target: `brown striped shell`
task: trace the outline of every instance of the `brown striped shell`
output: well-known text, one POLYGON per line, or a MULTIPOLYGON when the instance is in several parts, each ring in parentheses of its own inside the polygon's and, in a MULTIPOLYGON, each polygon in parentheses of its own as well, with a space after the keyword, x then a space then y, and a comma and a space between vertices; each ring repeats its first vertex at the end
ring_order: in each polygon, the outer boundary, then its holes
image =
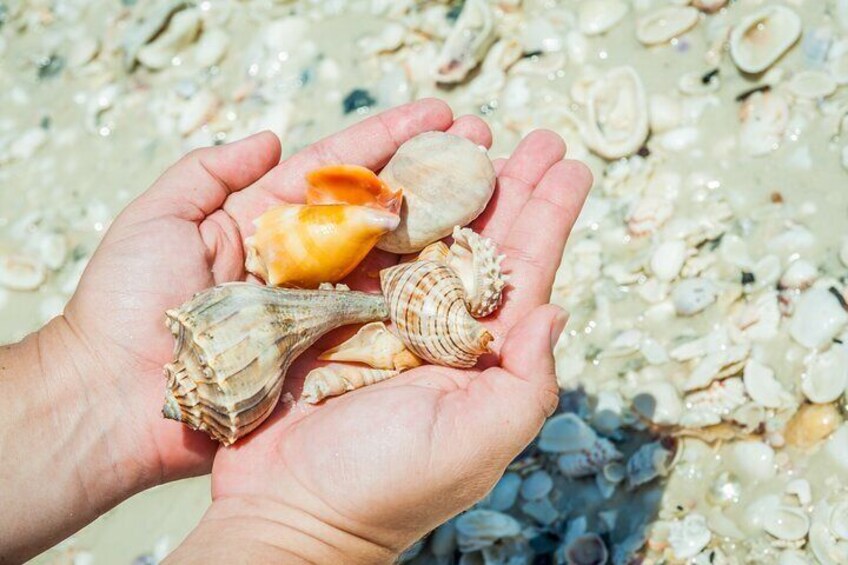
POLYGON ((398 335, 408 348, 419 357, 435 364, 464 368, 474 367, 479 356, 490 351, 489 346, 494 336, 469 314, 465 302, 465 294, 462 282, 450 267, 433 261, 425 260, 402 264, 380 271, 381 285, 388 304, 389 314, 398 335))
POLYGON ((202 430, 225 445, 230 445, 260 425, 271 413, 279 399, 286 371, 293 360, 325 333, 343 325, 386 319, 388 315, 385 301, 381 295, 331 290, 285 290, 245 283, 228 283, 200 292, 179 308, 167 312, 167 325, 176 338, 174 361, 165 366, 167 381, 164 417, 185 422, 190 428, 202 430))

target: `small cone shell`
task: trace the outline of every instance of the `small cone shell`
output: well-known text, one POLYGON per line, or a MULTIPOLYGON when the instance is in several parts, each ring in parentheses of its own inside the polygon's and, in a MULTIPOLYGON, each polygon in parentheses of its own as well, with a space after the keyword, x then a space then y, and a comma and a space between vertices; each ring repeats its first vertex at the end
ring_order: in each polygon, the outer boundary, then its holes
POLYGON ((363 206, 337 205, 295 205, 288 204, 271 208, 256 221, 257 232, 246 240, 247 270, 263 279, 270 285, 300 288, 315 288, 323 282, 336 283, 350 273, 364 258, 382 235, 398 226, 399 218, 396 214, 363 206))
POLYGON ((454 271, 445 265, 430 261, 416 261, 381 270, 381 285, 388 304, 390 316, 398 335, 408 348, 419 357, 435 364, 464 368, 474 367, 479 356, 490 351, 489 345, 494 337, 469 314, 466 308, 462 283, 454 271))
POLYGON ((336 364, 331 364, 313 370, 306 376, 301 397, 304 401, 314 404, 328 397, 338 396, 347 392, 354 390, 386 380, 401 373, 397 370, 386 370, 352 365, 336 364))
POLYGON ((395 214, 399 214, 402 200, 402 189, 393 190, 373 172, 366 168, 354 165, 333 165, 318 169, 309 173, 307 179, 310 185, 306 193, 306 202, 311 205, 326 204, 347 204, 370 207, 386 211, 395 214))
POLYGON ((285 290, 245 283, 228 283, 200 292, 179 308, 167 312, 167 324, 176 339, 174 361, 165 366, 167 381, 164 417, 185 422, 189 427, 202 430, 225 445, 231 444, 260 425, 269 415, 278 401, 286 371, 293 360, 325 333, 343 325, 385 319, 388 313, 383 296, 350 291, 327 291, 285 290))

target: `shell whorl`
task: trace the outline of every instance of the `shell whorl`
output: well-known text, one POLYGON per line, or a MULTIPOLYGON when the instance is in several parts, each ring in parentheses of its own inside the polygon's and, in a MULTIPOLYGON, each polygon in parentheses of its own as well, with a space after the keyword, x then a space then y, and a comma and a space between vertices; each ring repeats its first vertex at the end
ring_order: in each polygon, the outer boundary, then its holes
POLYGON ((165 366, 167 381, 163 416, 181 421, 193 428, 202 430, 226 445, 231 444, 260 425, 271 412, 278 401, 287 369, 293 360, 325 333, 342 325, 387 319, 388 313, 383 296, 349 291, 317 290, 285 290, 245 283, 229 283, 200 292, 180 307, 167 313, 167 325, 176 338, 174 361, 165 366))
POLYGON ((493 240, 481 236, 470 229, 456 226, 452 235, 454 242, 449 249, 445 261, 459 276, 465 288, 465 299, 470 314, 478 318, 488 316, 498 308, 502 301, 502 295, 508 279, 502 272, 501 264, 506 256, 497 254, 497 248, 493 240))
POLYGON ((380 271, 381 285, 388 305, 389 315, 400 338, 412 352, 431 363, 462 368, 474 367, 479 356, 490 351, 489 345, 493 337, 482 325, 469 315, 465 302, 465 293, 461 280, 449 266, 432 261, 423 260, 399 265, 380 271))

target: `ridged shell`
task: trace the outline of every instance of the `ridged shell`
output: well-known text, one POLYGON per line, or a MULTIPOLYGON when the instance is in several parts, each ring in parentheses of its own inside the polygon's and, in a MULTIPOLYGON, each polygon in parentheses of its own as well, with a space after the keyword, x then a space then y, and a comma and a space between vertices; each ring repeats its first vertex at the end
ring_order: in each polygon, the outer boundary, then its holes
POLYGON ((315 404, 326 398, 340 395, 391 378, 401 373, 397 370, 388 370, 336 363, 314 369, 307 374, 304 383, 301 398, 309 403, 315 404))
POLYGON ((451 246, 445 261, 459 276, 465 289, 465 299, 470 314, 478 318, 488 316, 500 305, 507 278, 502 272, 501 264, 506 256, 497 254, 497 247, 491 239, 482 237, 470 229, 456 226, 452 235, 454 242, 451 246))
POLYGON ((293 360, 325 333, 342 325, 386 319, 388 313, 383 296, 349 291, 328 291, 284 290, 245 283, 228 283, 201 292, 177 309, 167 312, 167 325, 176 338, 174 361, 165 367, 167 382, 164 417, 182 421, 194 429, 200 429, 228 446, 259 426, 271 412, 277 403, 286 371, 293 360))
POLYGON ((379 240, 377 247, 393 253, 410 253, 419 251, 429 244, 451 234, 454 227, 467 225, 485 209, 494 191, 495 183, 495 171, 485 151, 467 139, 442 132, 429 132, 416 136, 402 145, 378 176, 393 189, 402 189, 404 195, 399 226, 379 240))
POLYGON ((452 269, 445 265, 430 261, 416 261, 385 269, 380 274, 381 284, 389 309, 389 314, 398 335, 410 350, 423 359, 436 364, 464 368, 474 367, 479 356, 488 352, 493 336, 469 314, 465 304, 462 282, 452 269))

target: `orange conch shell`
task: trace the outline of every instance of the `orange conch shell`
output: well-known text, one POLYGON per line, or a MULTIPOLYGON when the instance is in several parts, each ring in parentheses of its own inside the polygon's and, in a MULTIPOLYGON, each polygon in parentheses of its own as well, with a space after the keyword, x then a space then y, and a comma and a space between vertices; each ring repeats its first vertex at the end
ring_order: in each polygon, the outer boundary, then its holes
POLYGON ((259 276, 270 285, 301 288, 315 288, 322 283, 339 281, 351 272, 370 251, 382 235, 396 228, 399 222, 399 215, 387 211, 363 206, 341 205, 302 205, 285 204, 270 209, 255 221, 257 232, 245 242, 247 254, 246 270, 259 276))
POLYGON ((309 173, 307 179, 310 185, 306 193, 306 204, 350 204, 380 209, 399 215, 402 199, 402 189, 393 190, 372 171, 364 167, 353 165, 333 165, 318 169, 309 173))

